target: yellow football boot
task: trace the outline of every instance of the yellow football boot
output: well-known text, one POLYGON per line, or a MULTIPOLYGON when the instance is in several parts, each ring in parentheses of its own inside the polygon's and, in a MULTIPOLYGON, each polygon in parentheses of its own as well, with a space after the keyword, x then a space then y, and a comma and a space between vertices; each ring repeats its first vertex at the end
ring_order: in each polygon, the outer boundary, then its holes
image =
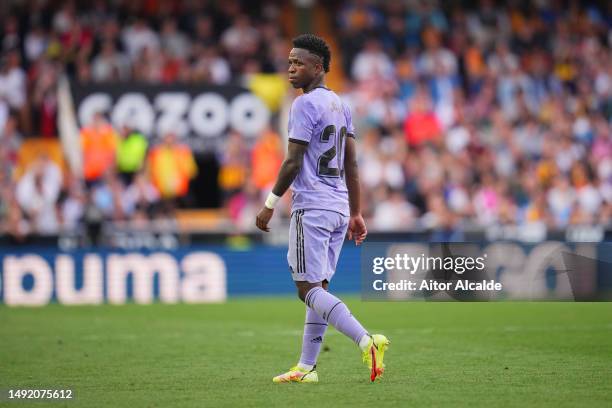
POLYGON ((316 365, 311 371, 307 371, 297 366, 294 366, 287 372, 279 375, 273 378, 273 383, 288 383, 292 382, 305 383, 318 383, 318 375, 316 371, 316 365))
POLYGON ((370 342, 363 352, 362 356, 363 362, 371 369, 370 380, 373 382, 377 378, 382 376, 384 372, 385 366, 383 362, 385 352, 391 342, 383 335, 379 334, 375 334, 371 336, 370 342))

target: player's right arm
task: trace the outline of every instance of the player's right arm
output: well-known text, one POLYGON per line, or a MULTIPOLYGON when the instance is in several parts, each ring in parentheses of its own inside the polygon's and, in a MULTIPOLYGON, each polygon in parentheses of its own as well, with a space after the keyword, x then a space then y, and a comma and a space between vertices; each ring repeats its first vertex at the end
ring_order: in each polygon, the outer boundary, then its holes
MULTIPOLYGON (((271 192, 278 197, 281 197, 285 193, 299 173, 301 169, 304 155, 308 146, 307 144, 293 142, 289 140, 288 147, 288 151, 287 156, 281 166, 277 179, 271 192)), ((261 230, 267 232, 269 231, 268 224, 273 214, 273 208, 269 208, 265 205, 256 216, 256 226, 261 230)))
POLYGON ((288 150, 286 158, 282 164, 275 184, 272 190, 273 193, 279 197, 283 195, 291 185, 299 173, 301 169, 305 152, 306 152, 308 145, 307 143, 298 143, 290 140, 288 143, 288 150))
POLYGON ((359 245, 363 242, 367 235, 367 231, 365 223, 361 213, 360 200, 360 191, 359 174, 356 153, 356 143, 354 137, 348 136, 346 141, 344 165, 345 173, 345 180, 347 187, 349 199, 350 217, 348 231, 348 240, 355 240, 355 244, 359 245))

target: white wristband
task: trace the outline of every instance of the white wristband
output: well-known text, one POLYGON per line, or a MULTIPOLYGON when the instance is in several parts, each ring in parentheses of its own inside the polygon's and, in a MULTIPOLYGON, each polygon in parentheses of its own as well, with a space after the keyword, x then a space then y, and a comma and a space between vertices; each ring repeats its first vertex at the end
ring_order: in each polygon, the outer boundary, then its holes
POLYGON ((269 209, 274 209, 275 206, 278 201, 279 201, 280 197, 276 195, 272 192, 270 192, 267 197, 264 205, 269 209))

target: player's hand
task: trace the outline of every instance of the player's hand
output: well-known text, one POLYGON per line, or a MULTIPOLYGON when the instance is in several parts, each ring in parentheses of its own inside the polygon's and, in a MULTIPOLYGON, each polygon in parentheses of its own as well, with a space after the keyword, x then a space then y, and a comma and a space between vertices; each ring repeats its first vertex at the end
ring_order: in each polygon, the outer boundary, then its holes
POLYGON ((264 206, 257 215, 255 225, 256 223, 257 228, 265 232, 269 232, 268 222, 269 222, 273 214, 274 209, 270 209, 264 206))
POLYGON ((365 239, 367 235, 367 231, 365 223, 363 218, 360 213, 359 215, 353 216, 350 217, 348 229, 348 240, 354 240, 356 245, 360 245, 365 239))

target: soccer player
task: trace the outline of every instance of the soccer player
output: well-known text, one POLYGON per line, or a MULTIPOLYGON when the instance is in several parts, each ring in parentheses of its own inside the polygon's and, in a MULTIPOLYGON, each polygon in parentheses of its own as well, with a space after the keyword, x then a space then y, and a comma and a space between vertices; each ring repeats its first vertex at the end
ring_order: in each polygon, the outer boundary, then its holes
POLYGON ((358 246, 365 240, 367 232, 360 208, 360 193, 354 131, 349 109, 336 94, 325 86, 325 74, 329 71, 330 51, 324 40, 312 34, 304 34, 295 38, 289 56, 289 81, 295 89, 303 89, 303 94, 294 100, 290 114, 288 152, 271 193, 256 218, 256 226, 266 233, 276 203, 292 184, 293 197, 288 256, 289 267, 300 299, 307 305, 301 356, 298 364, 287 372, 273 378, 274 383, 291 382, 313 383, 318 381, 316 363, 328 323, 354 341, 362 351, 363 362, 369 366, 371 382, 384 372, 383 358, 390 341, 381 334, 370 335, 342 301, 327 291, 329 283, 334 273, 345 235, 358 246))

